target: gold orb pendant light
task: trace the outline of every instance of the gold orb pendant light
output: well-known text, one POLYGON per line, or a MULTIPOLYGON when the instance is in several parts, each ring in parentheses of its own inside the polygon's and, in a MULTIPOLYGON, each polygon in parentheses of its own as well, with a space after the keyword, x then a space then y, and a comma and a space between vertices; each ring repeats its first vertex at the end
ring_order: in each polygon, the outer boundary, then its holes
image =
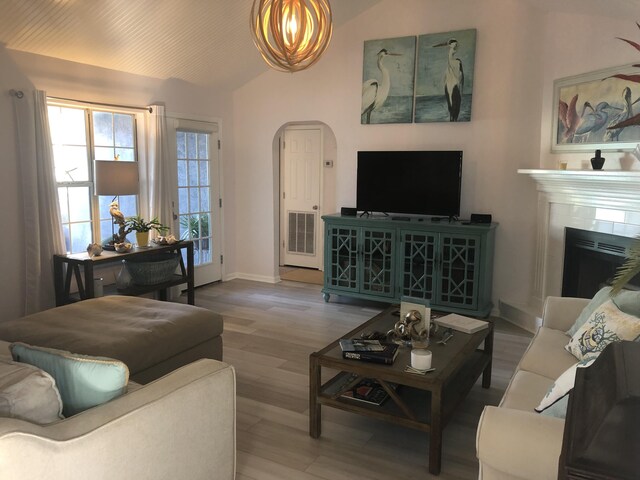
POLYGON ((277 70, 285 72, 294 72, 306 69, 317 62, 329 44, 332 34, 332 13, 328 0, 254 0, 251 12, 251 27, 254 43, 269 66, 277 70))

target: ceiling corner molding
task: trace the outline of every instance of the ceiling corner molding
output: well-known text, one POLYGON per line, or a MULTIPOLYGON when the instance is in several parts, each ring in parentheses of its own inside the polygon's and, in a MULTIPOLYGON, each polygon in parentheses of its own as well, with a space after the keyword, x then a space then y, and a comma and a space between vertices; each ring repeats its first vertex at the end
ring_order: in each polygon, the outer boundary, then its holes
POLYGON ((558 203, 633 211, 640 211, 640 171, 604 171, 570 170, 519 169, 518 173, 532 177, 537 183, 538 191, 546 193, 550 203, 558 203))

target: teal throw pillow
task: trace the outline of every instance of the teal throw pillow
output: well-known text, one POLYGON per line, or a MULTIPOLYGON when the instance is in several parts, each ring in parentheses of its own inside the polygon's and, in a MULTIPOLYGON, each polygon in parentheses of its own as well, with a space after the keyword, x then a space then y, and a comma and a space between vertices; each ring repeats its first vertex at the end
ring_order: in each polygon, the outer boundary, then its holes
POLYGON ((123 362, 105 357, 94 357, 76 354, 60 350, 33 346, 18 342, 10 345, 12 356, 15 361, 29 364, 38 367, 49 374, 55 379, 63 404, 63 414, 67 417, 109 401, 125 393, 129 377, 129 369, 123 362))

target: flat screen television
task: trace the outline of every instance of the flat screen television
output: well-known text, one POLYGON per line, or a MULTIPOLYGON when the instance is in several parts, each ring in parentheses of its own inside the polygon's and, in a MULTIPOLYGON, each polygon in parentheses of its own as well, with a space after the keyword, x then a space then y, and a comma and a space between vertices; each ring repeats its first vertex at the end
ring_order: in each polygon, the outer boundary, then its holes
POLYGON ((460 215, 460 209, 463 151, 359 151, 357 165, 357 195, 356 206, 358 211, 371 212, 456 217, 460 215))

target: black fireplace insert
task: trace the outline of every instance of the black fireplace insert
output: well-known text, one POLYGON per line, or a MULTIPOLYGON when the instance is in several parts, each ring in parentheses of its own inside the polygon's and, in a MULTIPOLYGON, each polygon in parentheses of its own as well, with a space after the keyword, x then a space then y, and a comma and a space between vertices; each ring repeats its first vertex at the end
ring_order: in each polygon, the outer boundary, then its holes
MULTIPOLYGON (((597 291, 611 283, 618 267, 624 263, 628 249, 635 239, 627 237, 566 227, 565 232, 565 245, 562 296, 571 297, 592 298, 597 291)), ((628 284, 627 288, 634 289, 640 289, 640 275, 638 275, 628 284)))

